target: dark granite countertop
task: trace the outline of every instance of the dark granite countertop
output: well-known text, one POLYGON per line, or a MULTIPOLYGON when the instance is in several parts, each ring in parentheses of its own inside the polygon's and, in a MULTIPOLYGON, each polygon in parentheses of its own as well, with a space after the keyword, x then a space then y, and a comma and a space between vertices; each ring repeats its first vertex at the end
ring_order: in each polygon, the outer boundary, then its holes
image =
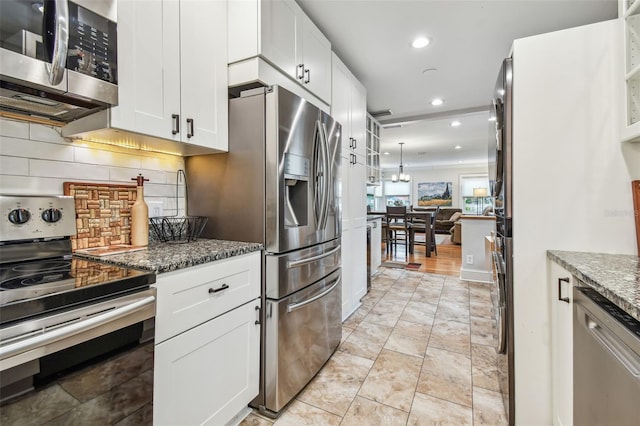
POLYGON ((579 280, 591 287, 636 319, 640 321, 640 257, 633 255, 623 255, 549 250, 547 253, 548 257, 566 269, 579 280))
POLYGON ((151 243, 147 249, 133 252, 103 256, 93 256, 82 254, 76 254, 77 256, 89 258, 102 262, 127 267, 152 271, 156 273, 163 273, 181 269, 252 252, 263 249, 260 243, 253 243, 208 239, 199 239, 193 242, 177 244, 173 243, 151 243))

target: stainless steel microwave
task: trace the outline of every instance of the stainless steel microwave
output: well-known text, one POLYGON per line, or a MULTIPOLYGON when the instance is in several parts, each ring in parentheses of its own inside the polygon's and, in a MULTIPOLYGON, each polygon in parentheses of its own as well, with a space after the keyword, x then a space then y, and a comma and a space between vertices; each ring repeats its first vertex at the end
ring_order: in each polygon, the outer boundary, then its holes
POLYGON ((117 0, 0 0, 0 109, 22 115, 43 118, 59 122, 68 122, 118 103, 117 30, 117 0))

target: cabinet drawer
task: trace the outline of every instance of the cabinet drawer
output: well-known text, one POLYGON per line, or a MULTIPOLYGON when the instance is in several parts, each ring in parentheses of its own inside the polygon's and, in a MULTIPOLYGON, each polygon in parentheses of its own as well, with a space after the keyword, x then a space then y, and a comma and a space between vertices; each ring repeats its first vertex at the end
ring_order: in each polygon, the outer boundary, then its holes
POLYGON ((158 343, 216 317, 260 296, 261 268, 261 252, 255 252, 249 254, 230 258, 165 274, 159 275, 155 286, 157 290, 156 321, 156 333, 155 338, 158 343))

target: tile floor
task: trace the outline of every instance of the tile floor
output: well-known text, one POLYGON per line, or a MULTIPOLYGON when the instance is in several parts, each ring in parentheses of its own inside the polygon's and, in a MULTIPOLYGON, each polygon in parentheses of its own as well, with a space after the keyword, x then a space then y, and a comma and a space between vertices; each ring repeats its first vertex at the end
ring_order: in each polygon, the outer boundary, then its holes
POLYGON ((326 425, 507 425, 498 379, 497 355, 494 349, 496 332, 489 287, 485 284, 461 281, 455 277, 389 268, 381 268, 361 306, 343 325, 343 338, 340 347, 319 373, 275 422, 252 413, 242 422, 241 426, 326 425))
MULTIPOLYGON (((497 425, 506 424, 498 381, 494 344, 495 334, 490 291, 485 284, 459 281, 456 277, 381 267, 362 305, 343 325, 343 340, 340 347, 316 377, 297 397, 274 425, 444 425, 497 425)), ((1 426, 20 425, 152 425, 153 346, 151 342, 70 374, 0 407, 1 426)), ((241 425, 271 425, 274 421, 251 414, 241 425)))

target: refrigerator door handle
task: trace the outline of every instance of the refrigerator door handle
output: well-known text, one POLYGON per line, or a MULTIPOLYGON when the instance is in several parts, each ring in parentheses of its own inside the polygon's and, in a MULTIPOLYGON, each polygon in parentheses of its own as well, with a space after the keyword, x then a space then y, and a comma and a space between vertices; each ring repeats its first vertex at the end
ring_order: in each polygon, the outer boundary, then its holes
POLYGON ((339 277, 334 283, 333 285, 321 293, 306 300, 298 303, 289 304, 287 307, 287 312, 291 312, 301 308, 325 296, 330 293, 338 286, 341 281, 341 277, 339 277))
POLYGON ((306 258, 299 260, 287 262, 287 269, 291 269, 303 265, 308 264, 332 255, 340 250, 341 246, 339 245, 333 249, 318 255, 306 258))
POLYGON ((320 127, 322 140, 322 144, 324 151, 324 166, 325 174, 323 194, 324 198, 323 205, 324 205, 324 209, 320 226, 320 229, 325 229, 328 218, 330 197, 330 191, 332 179, 332 175, 331 171, 329 155, 329 148, 327 136, 327 131, 324 123, 320 123, 320 127))
POLYGON ((327 174, 326 167, 326 153, 322 130, 322 126, 319 120, 316 120, 314 135, 313 176, 314 181, 313 190, 314 203, 313 205, 317 228, 322 230, 323 226, 323 218, 326 207, 326 203, 327 197, 325 193, 327 174))

